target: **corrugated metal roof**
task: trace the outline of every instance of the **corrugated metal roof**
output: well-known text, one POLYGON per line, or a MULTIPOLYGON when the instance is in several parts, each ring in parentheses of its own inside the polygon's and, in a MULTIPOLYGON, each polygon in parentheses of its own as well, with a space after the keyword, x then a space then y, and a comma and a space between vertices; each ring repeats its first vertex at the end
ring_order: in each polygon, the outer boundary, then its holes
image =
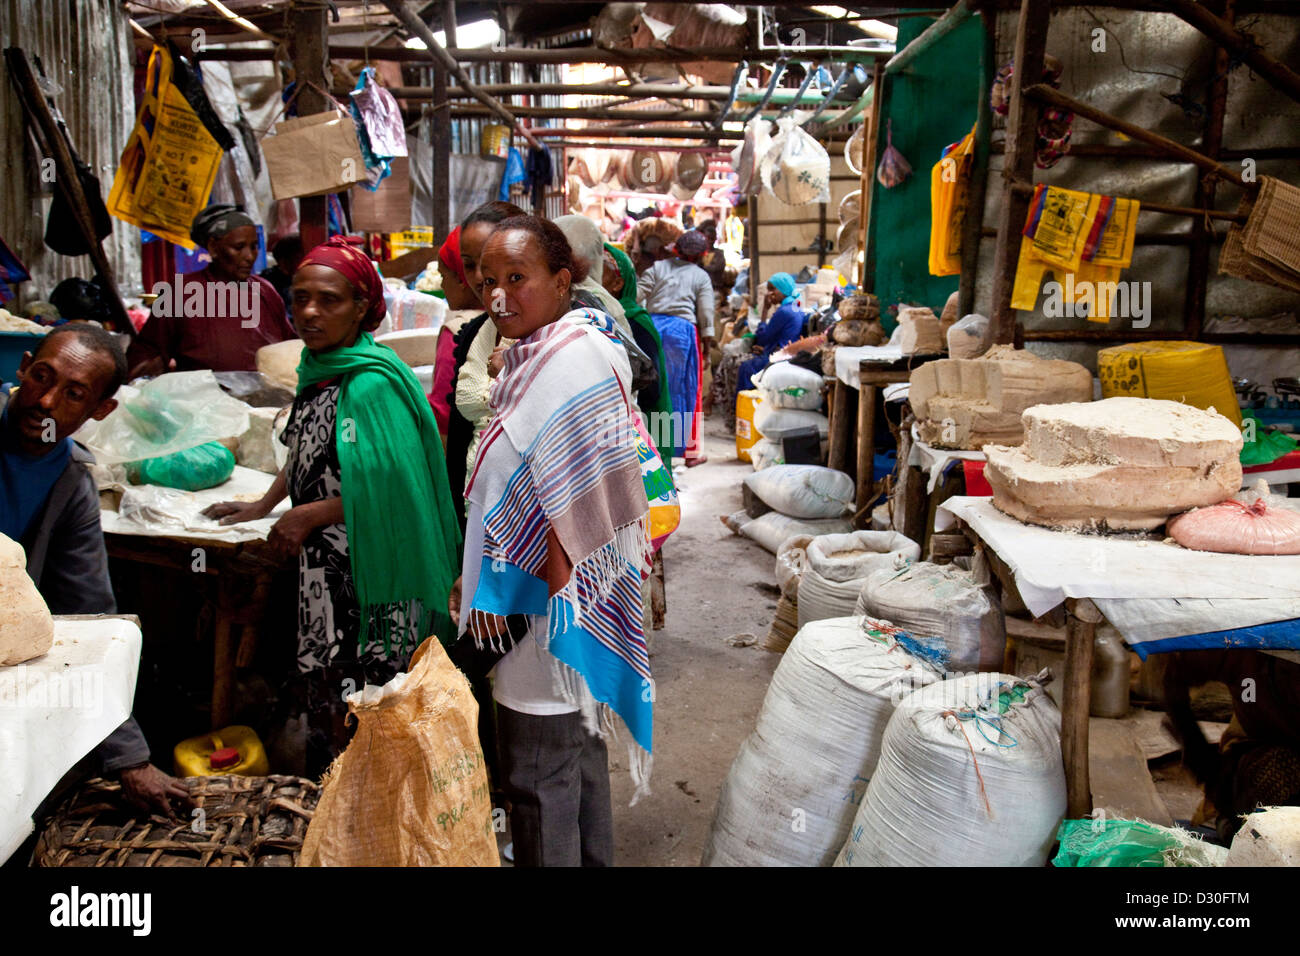
MULTIPOLYGON (((128 20, 118 0, 0 0, 0 44, 21 47, 32 62, 39 56, 47 76, 63 88, 54 101, 66 120, 76 152, 96 171, 106 200, 120 154, 134 123, 133 56, 128 20)), ((89 279, 95 270, 88 257, 68 258, 46 249, 42 238, 52 194, 41 190, 39 156, 24 129, 24 119, 10 80, 6 77, 0 90, 0 147, 5 151, 7 179, 0 193, 0 234, 29 269, 33 280, 19 286, 20 303, 46 297, 58 281, 75 275, 89 279)), ((140 292, 139 229, 114 219, 113 233, 104 243, 122 295, 140 292)))

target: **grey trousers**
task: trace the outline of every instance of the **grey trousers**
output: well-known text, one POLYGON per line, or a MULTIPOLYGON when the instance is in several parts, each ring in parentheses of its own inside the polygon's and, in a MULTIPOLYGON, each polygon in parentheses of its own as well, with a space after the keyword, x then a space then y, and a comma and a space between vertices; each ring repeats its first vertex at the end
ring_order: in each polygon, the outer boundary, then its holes
POLYGON ((580 713, 551 716, 527 715, 497 704, 499 750, 504 790, 510 801, 515 866, 611 866, 613 861, 613 829, 607 753, 604 741, 585 732, 580 713))

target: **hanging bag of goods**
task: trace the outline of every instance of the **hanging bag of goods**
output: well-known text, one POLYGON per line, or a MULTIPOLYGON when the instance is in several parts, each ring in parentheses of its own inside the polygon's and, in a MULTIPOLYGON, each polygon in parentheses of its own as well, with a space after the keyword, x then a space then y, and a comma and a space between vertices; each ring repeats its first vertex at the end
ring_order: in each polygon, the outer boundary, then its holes
POLYGON ((740 200, 757 194, 762 187, 762 179, 759 167, 770 149, 772 141, 771 134, 772 122, 757 117, 746 125, 742 143, 731 152, 731 161, 738 178, 736 189, 740 200))
POLYGON ((356 125, 350 113, 331 99, 334 108, 322 112, 284 120, 276 124, 274 135, 265 136, 260 142, 275 200, 347 191, 366 176, 366 167, 357 136, 356 125))
POLYGON ((1025 680, 997 673, 981 673, 929 685, 908 695, 895 710, 885 730, 876 769, 835 866, 1020 866, 1043 867, 1066 809, 1065 778, 1060 749, 1060 714, 1038 680, 1025 680))
POLYGON ((812 623, 798 632, 772 678, 754 730, 742 744, 723 785, 702 860, 704 866, 829 866, 844 843, 880 755, 881 740, 897 702, 911 691, 940 680, 940 673, 906 647, 907 636, 888 623, 865 618, 842 618, 812 623))
POLYGON ((901 184, 912 175, 912 168, 910 164, 897 148, 892 144, 892 120, 887 120, 887 144, 877 168, 876 175, 877 180, 884 188, 892 188, 901 184))
MULTIPOLYGON (((367 178, 363 185, 372 191, 378 188, 380 182, 392 173, 392 159, 407 156, 406 134, 399 105, 391 93, 376 82, 374 68, 366 67, 351 94, 351 111, 356 125, 359 143, 366 163, 367 178)), ((400 231, 407 227, 401 226, 387 231, 400 231)))
POLYGON ((975 131, 975 127, 959 141, 946 147, 939 162, 931 168, 931 196, 932 210, 929 252, 929 270, 932 275, 943 276, 961 274, 961 243, 964 222, 970 195, 970 176, 974 157, 975 131))
POLYGON ((831 198, 829 183, 830 171, 830 158, 825 149, 810 135, 797 126, 793 117, 784 117, 777 120, 778 132, 760 167, 763 185, 777 199, 790 205, 803 205, 816 202, 828 203, 831 198))
MULTIPOLYGON (((135 127, 123 151, 108 200, 108 211, 114 216, 192 251, 195 247, 189 235, 194 216, 207 205, 225 148, 233 148, 234 141, 218 122, 212 131, 179 84, 186 73, 182 64, 175 63, 166 48, 154 46, 146 72, 145 87, 135 127), (224 134, 224 144, 217 134, 224 134)), ((205 114, 212 110, 196 81, 191 86, 191 95, 200 97, 205 114)))

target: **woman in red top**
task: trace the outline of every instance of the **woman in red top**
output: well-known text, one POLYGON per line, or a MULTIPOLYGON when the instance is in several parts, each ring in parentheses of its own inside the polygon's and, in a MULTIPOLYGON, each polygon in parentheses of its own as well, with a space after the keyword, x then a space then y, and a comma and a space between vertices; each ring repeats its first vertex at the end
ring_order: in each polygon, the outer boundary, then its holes
POLYGON ((212 205, 203 210, 194 221, 190 237, 209 252, 212 260, 207 267, 155 287, 160 297, 152 304, 151 315, 128 349, 129 376, 156 375, 172 370, 255 371, 255 356, 259 347, 297 337, 286 317, 283 301, 270 282, 251 273, 259 248, 254 221, 234 205, 212 205))

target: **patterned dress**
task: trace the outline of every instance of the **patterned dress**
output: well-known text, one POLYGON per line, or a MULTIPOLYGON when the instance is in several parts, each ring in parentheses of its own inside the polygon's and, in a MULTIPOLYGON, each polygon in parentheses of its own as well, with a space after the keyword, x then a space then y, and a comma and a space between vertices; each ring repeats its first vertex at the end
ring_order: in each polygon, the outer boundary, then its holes
MULTIPOLYGON (((367 683, 384 684, 402 669, 403 656, 387 657, 381 641, 370 641, 364 650, 358 648, 361 620, 350 562, 346 525, 337 523, 316 528, 306 537, 299 555, 298 667, 302 677, 294 682, 293 695, 307 719, 307 775, 318 776, 346 745, 352 733, 346 726, 347 707, 343 697, 367 683)), ((336 445, 336 416, 340 386, 336 378, 304 389, 296 399, 282 438, 289 450, 286 466, 287 489, 293 506, 341 496, 341 472, 336 445)))

